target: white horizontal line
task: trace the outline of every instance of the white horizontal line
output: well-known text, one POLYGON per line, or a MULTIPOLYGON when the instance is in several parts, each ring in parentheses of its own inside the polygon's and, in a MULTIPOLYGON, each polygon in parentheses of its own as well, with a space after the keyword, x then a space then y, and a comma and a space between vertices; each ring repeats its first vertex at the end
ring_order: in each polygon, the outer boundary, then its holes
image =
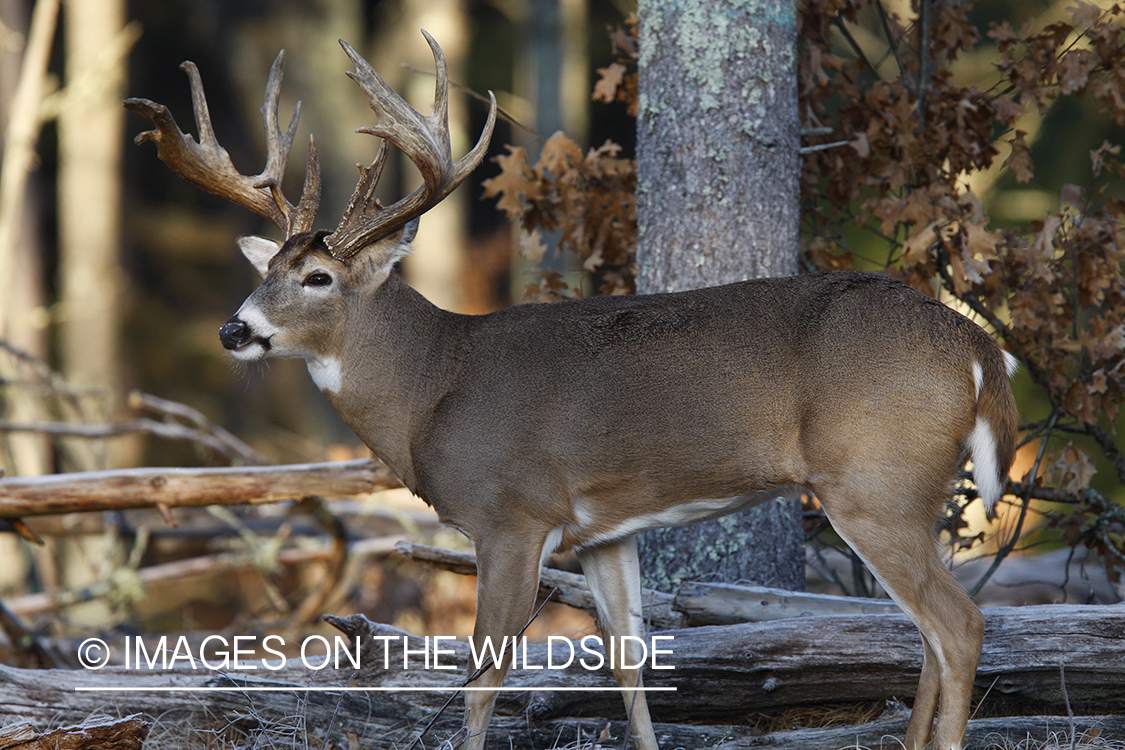
MULTIPOLYGON (((624 688, 616 687, 582 687, 568 686, 498 687, 494 688, 473 686, 469 687, 363 687, 359 686, 339 687, 317 686, 186 686, 182 687, 170 686, 153 686, 149 687, 127 686, 107 686, 101 687, 75 686, 73 691, 80 692, 387 692, 448 692, 471 691, 523 692, 532 691, 573 692, 619 692, 624 688)), ((633 689, 643 692, 674 692, 679 689, 675 687, 642 687, 633 689)))

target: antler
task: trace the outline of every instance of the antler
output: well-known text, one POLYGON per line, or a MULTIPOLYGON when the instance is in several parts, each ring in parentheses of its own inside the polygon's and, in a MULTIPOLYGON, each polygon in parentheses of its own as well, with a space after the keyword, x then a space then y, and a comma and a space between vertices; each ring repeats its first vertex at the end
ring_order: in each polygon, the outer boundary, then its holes
MULTIPOLYGON (((491 91, 489 116, 476 146, 460 160, 453 164, 448 129, 448 75, 445 57, 435 40, 423 30, 435 58, 437 77, 434 111, 425 118, 402 99, 348 43, 339 42, 357 69, 348 75, 361 85, 379 121, 375 127, 360 128, 357 132, 380 136, 383 140, 374 162, 368 167, 359 166, 361 178, 336 230, 323 239, 333 256, 347 260, 370 243, 393 232, 438 203, 463 181, 483 158, 495 124, 497 105, 491 91), (386 209, 373 195, 386 157, 387 142, 394 143, 409 157, 422 174, 424 186, 386 209)), ((198 186, 272 220, 289 236, 310 230, 320 201, 320 175, 314 140, 310 139, 306 176, 301 199, 295 208, 282 194, 281 183, 300 114, 299 102, 285 134, 280 131, 278 108, 284 54, 282 50, 270 70, 262 111, 267 147, 267 163, 261 175, 247 176, 239 173, 215 138, 198 68, 189 60, 181 65, 189 77, 199 141, 180 131, 167 107, 146 99, 132 98, 124 101, 126 108, 152 119, 156 129, 139 134, 134 142, 154 141, 160 158, 180 176, 198 186)))
POLYGON ((494 127, 497 108, 495 97, 489 93, 491 103, 487 122, 475 147, 454 165, 452 160, 448 126, 448 76, 446 60, 438 44, 427 32, 422 31, 434 55, 437 77, 434 110, 429 116, 423 116, 402 99, 353 48, 341 40, 340 44, 355 66, 357 71, 347 74, 361 85, 379 121, 376 126, 360 128, 357 132, 380 136, 384 140, 371 167, 360 166, 361 178, 336 230, 323 240, 334 257, 347 259, 374 241, 397 230, 441 201, 479 164, 485 153, 494 127), (407 155, 420 171, 424 184, 410 195, 389 207, 383 207, 373 195, 385 158, 387 141, 393 143, 407 155))
POLYGON ((199 72, 194 63, 187 61, 180 66, 189 77, 192 93, 194 115, 199 133, 199 142, 181 131, 166 107, 146 99, 131 98, 124 101, 125 108, 152 119, 156 129, 138 134, 134 142, 154 141, 157 145, 159 158, 181 177, 206 190, 270 219, 289 236, 310 230, 320 201, 320 176, 315 144, 311 137, 303 192, 297 207, 290 204, 282 193, 281 184, 300 114, 300 102, 296 106, 287 132, 281 133, 277 110, 285 51, 281 51, 271 67, 263 105, 261 109, 267 145, 267 161, 264 169, 258 176, 241 175, 233 165, 226 150, 220 146, 215 137, 199 72))

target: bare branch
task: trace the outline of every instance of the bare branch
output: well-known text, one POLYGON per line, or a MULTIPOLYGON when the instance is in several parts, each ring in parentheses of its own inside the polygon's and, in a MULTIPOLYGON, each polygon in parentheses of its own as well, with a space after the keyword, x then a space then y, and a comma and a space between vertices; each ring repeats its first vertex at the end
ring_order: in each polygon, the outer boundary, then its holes
POLYGON ((826 143, 800 147, 798 150, 799 154, 804 154, 827 150, 833 148, 849 145, 852 141, 835 141, 837 142, 826 143))
POLYGON ((203 433, 224 447, 220 452, 235 459, 246 465, 264 465, 270 463, 267 459, 227 430, 211 422, 199 411, 187 405, 161 398, 135 390, 129 394, 129 405, 136 410, 147 409, 163 414, 167 417, 173 417, 187 421, 194 425, 203 433))
MULTIPOLYGON (((538 596, 545 596, 553 589, 558 589, 556 600, 591 613, 596 611, 593 599, 583 575, 551 568, 542 568, 538 596)), ((425 565, 466 575, 476 575, 476 558, 474 554, 412 543, 405 541, 396 546, 396 552, 425 565)), ((647 589, 643 591, 644 615, 655 627, 662 629, 684 626, 685 622, 684 616, 672 610, 672 595, 647 589)))
MULTIPOLYGON (((519 120, 510 112, 502 107, 496 106, 497 114, 541 143, 545 143, 547 139, 532 128, 519 120)), ((451 80, 449 85, 480 102, 491 106, 492 99, 481 94, 469 87, 451 80)), ((401 63, 400 68, 412 73, 436 78, 436 74, 406 63, 401 63)))
POLYGON ((245 468, 152 468, 76 473, 35 477, 11 477, 0 479, 0 518, 44 515, 81 511, 97 511, 152 507, 198 507, 210 505, 264 504, 314 496, 341 497, 400 487, 402 483, 383 465, 367 458, 352 461, 245 468))
MULTIPOLYGON (((253 554, 231 552, 205 555, 137 569, 136 573, 140 581, 147 586, 168 583, 194 576, 213 575, 254 567, 253 554)), ((104 597, 111 593, 114 585, 112 581, 103 580, 81 589, 51 593, 37 593, 8 599, 7 606, 12 612, 25 617, 31 617, 57 611, 63 608, 104 597)), ((336 545, 330 544, 309 548, 294 548, 282 550, 277 555, 277 562, 286 566, 329 559, 337 554, 336 545)), ((348 556, 384 556, 390 554, 404 538, 397 535, 363 540, 348 547, 348 556)))

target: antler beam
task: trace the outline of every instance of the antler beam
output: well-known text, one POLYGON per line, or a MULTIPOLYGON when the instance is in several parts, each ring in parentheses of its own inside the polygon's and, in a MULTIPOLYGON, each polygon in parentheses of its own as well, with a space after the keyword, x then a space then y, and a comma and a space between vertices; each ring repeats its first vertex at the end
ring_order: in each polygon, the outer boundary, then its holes
POLYGON ((152 120, 156 129, 139 134, 134 141, 139 144, 150 140, 157 145, 159 158, 181 177, 205 190, 251 210, 271 220, 289 236, 310 230, 319 205, 320 195, 319 167, 314 141, 310 138, 306 175, 301 199, 295 207, 282 195, 281 184, 299 119, 300 102, 296 106, 287 131, 281 133, 278 110, 284 55, 282 50, 271 66, 262 111, 267 148, 267 160, 264 170, 259 175, 241 175, 233 165, 227 152, 218 142, 215 136, 200 75, 194 63, 187 61, 180 66, 189 77, 199 141, 181 131, 166 106, 141 98, 131 98, 124 101, 125 107, 152 120))

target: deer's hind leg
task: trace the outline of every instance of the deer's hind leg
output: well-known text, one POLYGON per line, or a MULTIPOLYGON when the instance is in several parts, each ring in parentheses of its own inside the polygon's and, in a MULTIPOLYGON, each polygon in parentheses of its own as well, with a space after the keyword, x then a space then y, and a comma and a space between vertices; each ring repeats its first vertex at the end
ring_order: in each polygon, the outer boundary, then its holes
POLYGON ((932 750, 960 750, 970 710, 975 674, 983 641, 984 617, 940 559, 934 534, 938 512, 944 501, 947 486, 943 481, 926 503, 888 491, 881 497, 860 497, 843 493, 839 487, 816 491, 836 531, 863 560, 882 586, 917 626, 924 640, 924 659, 919 685, 906 735, 906 750, 923 750, 933 735, 932 750))

